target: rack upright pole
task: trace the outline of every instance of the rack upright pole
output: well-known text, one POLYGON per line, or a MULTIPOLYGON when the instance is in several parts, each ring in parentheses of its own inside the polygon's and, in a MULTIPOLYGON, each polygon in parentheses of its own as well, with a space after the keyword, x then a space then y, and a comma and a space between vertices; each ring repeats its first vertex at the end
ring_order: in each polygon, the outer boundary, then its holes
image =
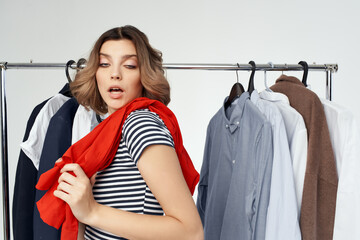
POLYGON ((6 99, 5 82, 5 78, 6 64, 0 63, 0 72, 1 80, 0 78, 1 104, 1 132, 2 154, 2 162, 1 166, 2 166, 2 178, 3 212, 3 222, 4 240, 10 240, 10 226, 9 203, 9 188, 8 165, 8 158, 7 123, 7 116, 6 99))
POLYGON ((326 71, 326 99, 330 100, 331 102, 332 100, 332 88, 333 72, 331 69, 330 71, 326 71))

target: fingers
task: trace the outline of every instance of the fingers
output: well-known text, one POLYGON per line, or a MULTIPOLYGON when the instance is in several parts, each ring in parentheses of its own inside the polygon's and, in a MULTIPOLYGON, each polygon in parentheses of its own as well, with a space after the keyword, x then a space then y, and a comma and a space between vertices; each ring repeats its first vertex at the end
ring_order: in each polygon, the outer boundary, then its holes
POLYGON ((61 182, 61 184, 60 182, 57 188, 57 190, 64 192, 68 194, 72 192, 73 190, 73 186, 65 182, 61 182))
MULTIPOLYGON (((69 200, 71 200, 70 196, 77 192, 82 192, 86 185, 89 184, 89 179, 84 172, 80 166, 81 165, 75 164, 66 164, 60 171, 61 174, 58 180, 59 184, 56 191, 54 191, 54 195, 69 203, 69 200)), ((60 158, 58 161, 62 161, 60 158)))
POLYGON ((60 182, 56 190, 52 193, 57 197, 68 203, 71 199, 71 194, 73 190, 73 186, 65 182, 60 182))
POLYGON ((71 210, 76 218, 80 221, 87 218, 88 215, 91 211, 92 206, 96 203, 93 196, 92 191, 92 186, 90 180, 86 175, 82 169, 78 164, 66 164, 61 170, 61 175, 59 178, 59 183, 56 190, 53 193, 54 196, 66 202, 70 206, 71 210))
POLYGON ((68 183, 72 185, 74 185, 76 182, 76 177, 71 174, 67 172, 63 172, 65 173, 62 173, 58 180, 59 183, 64 182, 68 183))
POLYGON ((58 180, 59 184, 59 186, 62 186, 61 183, 65 183, 69 185, 74 187, 75 189, 80 190, 84 189, 87 184, 91 183, 89 179, 82 169, 78 164, 66 164, 61 170, 60 172, 62 173, 59 178, 58 180))
POLYGON ((77 199, 83 195, 88 191, 91 191, 91 187, 89 179, 86 177, 82 178, 76 177, 69 173, 68 172, 64 172, 59 178, 59 183, 56 190, 53 193, 55 196, 60 198, 69 204, 77 199))
POLYGON ((68 172, 72 171, 77 177, 87 177, 83 170, 80 166, 79 164, 73 163, 69 163, 71 164, 67 164, 61 169, 60 173, 68 172))
POLYGON ((55 190, 53 193, 55 197, 57 197, 66 202, 68 202, 69 198, 69 195, 68 194, 64 192, 59 190, 55 190))

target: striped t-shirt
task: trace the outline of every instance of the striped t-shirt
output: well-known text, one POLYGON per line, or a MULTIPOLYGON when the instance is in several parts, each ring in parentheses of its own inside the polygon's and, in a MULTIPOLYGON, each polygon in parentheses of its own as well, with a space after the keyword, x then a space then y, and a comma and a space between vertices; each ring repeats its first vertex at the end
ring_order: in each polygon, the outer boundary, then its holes
MULTIPOLYGON (((95 199, 98 203, 119 209, 140 214, 163 215, 164 213, 160 205, 142 177, 137 167, 137 163, 142 153, 148 145, 166 145, 174 147, 174 143, 171 134, 163 122, 157 114, 152 112, 147 109, 132 111, 125 121, 122 130, 122 136, 118 150, 112 162, 107 168, 102 171, 97 173, 96 181, 93 187, 93 194, 95 199)), ((90 226, 86 226, 85 233, 85 239, 125 239, 102 230, 90 226)))

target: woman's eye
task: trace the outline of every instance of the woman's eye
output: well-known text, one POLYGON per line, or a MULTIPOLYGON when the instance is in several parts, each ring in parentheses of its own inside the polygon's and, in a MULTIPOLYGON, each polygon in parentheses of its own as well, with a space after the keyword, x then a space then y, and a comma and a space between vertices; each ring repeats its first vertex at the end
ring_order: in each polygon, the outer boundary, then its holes
POLYGON ((134 65, 125 65, 126 68, 130 69, 134 69, 138 66, 134 65))
POLYGON ((99 66, 102 67, 106 67, 110 65, 107 63, 100 63, 99 66))

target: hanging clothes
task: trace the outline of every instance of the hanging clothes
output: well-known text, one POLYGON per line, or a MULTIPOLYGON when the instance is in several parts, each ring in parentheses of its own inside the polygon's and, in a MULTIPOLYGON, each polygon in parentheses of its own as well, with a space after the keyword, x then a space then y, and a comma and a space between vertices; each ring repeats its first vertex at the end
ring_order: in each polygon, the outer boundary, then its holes
MULTIPOLYGON (((35 201, 35 187, 37 180, 37 170, 33 164, 33 163, 22 150, 20 150, 15 179, 15 184, 14 188, 12 213, 13 219, 13 234, 14 240, 31 240, 33 235, 33 212, 35 201)), ((28 121, 23 141, 27 140, 31 129, 38 113, 48 100, 45 101, 36 106, 33 110, 28 121)))
POLYGON ((91 109, 87 110, 84 106, 80 105, 79 105, 74 118, 72 132, 72 144, 73 144, 85 136, 101 122, 96 119, 96 113, 91 109))
MULTIPOLYGON (((20 149, 20 152, 16 172, 13 199, 12 215, 13 225, 13 234, 14 240, 33 240, 33 216, 35 200, 35 187, 37 180, 37 175, 38 171, 35 167, 32 160, 20 149)), ((41 111, 51 98, 49 98, 36 106, 33 110, 28 120, 23 142, 27 141, 34 124, 38 116, 41 111)), ((69 85, 65 84, 63 88, 58 92, 64 96, 70 97, 69 85)))
POLYGON ((297 209, 297 203, 293 171, 291 157, 284 122, 281 113, 274 104, 265 100, 261 99, 257 90, 254 90, 251 95, 251 100, 260 111, 271 124, 272 129, 273 151, 273 158, 270 193, 270 197, 269 202, 266 220, 266 231, 265 240, 290 240, 301 240, 301 235, 299 225, 299 217, 297 209))
POLYGON ((300 220, 300 225, 302 236, 304 240, 327 240, 332 239, 335 213, 336 200, 336 196, 338 180, 335 161, 330 139, 329 132, 323 107, 317 95, 308 89, 295 77, 281 75, 271 89, 274 91, 283 93, 289 98, 290 104, 293 107, 303 116, 308 134, 308 146, 307 163, 303 191, 300 220))
MULTIPOLYGON (((48 126, 39 163, 38 179, 42 174, 50 169, 54 166, 56 160, 60 158, 71 145, 73 121, 75 114, 79 105, 75 98, 71 98, 67 101, 66 101, 51 119, 48 126)), ((41 220, 39 212, 35 203, 34 210, 34 239, 37 240, 45 239, 50 240, 59 240, 62 232, 48 225, 41 220)), ((45 193, 45 191, 36 190, 35 202, 39 201, 45 193)))
POLYGON ((205 239, 210 240, 233 239, 265 239, 266 217, 270 191, 273 152, 272 154, 272 146, 271 125, 257 108, 250 100, 248 92, 244 92, 227 109, 223 105, 210 121, 207 130, 205 149, 198 188, 197 206, 204 228, 205 239))
POLYGON ((38 115, 30 132, 29 137, 26 141, 20 144, 22 150, 33 162, 33 163, 37 170, 39 167, 40 158, 43 147, 44 140, 49 123, 51 118, 57 111, 57 110, 70 98, 61 94, 57 94, 49 100, 41 110, 38 115))
POLYGON ((283 118, 285 126, 291 157, 293 170, 295 186, 297 198, 298 212, 298 216, 300 217, 301 202, 302 198, 305 173, 307 157, 307 151, 308 145, 307 130, 303 118, 295 109, 291 107, 287 96, 281 93, 267 91, 263 91, 259 93, 261 98, 265 100, 271 102, 277 106, 283 118))
POLYGON ((359 129, 355 117, 348 109, 333 102, 321 98, 330 132, 330 136, 335 155, 335 156, 339 178, 339 182, 337 194, 335 219, 333 240, 354 239, 360 239, 360 231, 359 227, 360 221, 360 208, 356 206, 360 203, 360 173, 359 175, 360 163, 359 159, 360 153, 360 136, 359 129))

